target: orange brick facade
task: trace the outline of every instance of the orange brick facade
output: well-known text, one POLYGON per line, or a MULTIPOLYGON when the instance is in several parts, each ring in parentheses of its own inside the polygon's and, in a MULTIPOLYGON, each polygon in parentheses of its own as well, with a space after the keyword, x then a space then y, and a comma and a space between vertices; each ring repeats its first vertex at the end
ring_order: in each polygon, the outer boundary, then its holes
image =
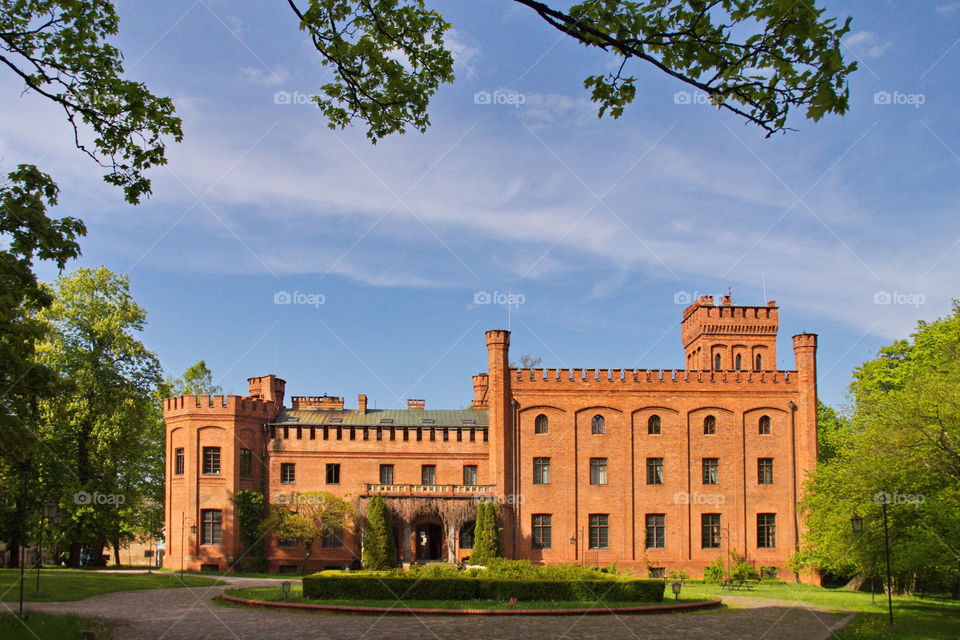
MULTIPOLYGON (((409 400, 407 410, 372 410, 361 394, 357 409, 345 409, 341 397, 295 397, 284 407, 284 381, 272 376, 251 379, 249 396, 187 396, 166 400, 167 444, 166 567, 229 569, 241 555, 231 498, 240 488, 262 491, 273 504, 292 492, 327 491, 362 506, 371 494, 381 493, 393 508, 402 562, 469 557, 468 539, 430 507, 417 512, 416 504, 493 499, 499 501, 504 555, 541 562, 615 563, 641 574, 682 571, 699 578, 707 565, 736 551, 759 567, 776 567, 782 577, 792 577, 786 566, 803 527, 795 509, 801 484, 816 463, 816 335, 793 336, 794 370, 776 370, 777 306, 736 306, 725 296, 719 305, 705 296, 683 311, 681 334, 687 366, 684 370, 588 369, 516 369, 509 365, 509 331, 487 331, 488 373, 473 377, 474 407, 459 412, 426 409, 423 400, 409 400), (220 454, 213 470, 213 450, 220 454)), ((346 530, 342 542, 315 550, 309 569, 352 565, 360 550, 360 536, 346 530)), ((269 570, 288 570, 299 564, 303 552, 267 538, 269 570)))

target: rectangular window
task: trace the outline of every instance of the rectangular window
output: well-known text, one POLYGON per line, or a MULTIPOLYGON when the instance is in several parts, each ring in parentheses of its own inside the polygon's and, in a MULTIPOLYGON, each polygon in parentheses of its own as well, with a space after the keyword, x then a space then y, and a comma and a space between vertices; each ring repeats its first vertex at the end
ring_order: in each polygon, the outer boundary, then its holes
POLYGON ((394 484, 394 464, 381 464, 379 468, 380 484, 389 485, 394 484))
POLYGON ((532 545, 534 549, 550 549, 552 544, 552 514, 532 514, 532 545))
POLYGON ((222 544, 222 531, 221 510, 217 509, 205 509, 201 511, 201 545, 218 545, 222 544))
POLYGON ((607 458, 590 458, 590 484, 595 485, 603 485, 607 484, 607 458))
POLYGON ((758 548, 776 548, 776 514, 770 513, 759 513, 757 516, 757 544, 758 548))
POLYGON ((720 514, 710 513, 701 514, 702 535, 701 533, 701 546, 705 549, 717 549, 721 547, 721 525, 720 514))
POLYGON ((342 466, 338 463, 328 463, 326 466, 326 484, 333 485, 340 484, 341 478, 340 467, 342 466))
POLYGON ((343 538, 343 530, 340 528, 335 528, 332 530, 327 532, 322 539, 322 546, 329 549, 340 548, 344 547, 343 538))
POLYGON ((647 485, 663 485, 663 458, 647 458, 647 485))
POLYGON ((174 456, 174 475, 183 475, 185 466, 184 449, 182 448, 176 448, 174 456))
POLYGON ((470 486, 476 485, 478 481, 478 467, 475 465, 464 465, 463 470, 463 484, 470 486))
POLYGON ((474 545, 475 529, 475 523, 471 521, 463 525, 460 532, 460 542, 459 547, 462 549, 472 549, 474 545))
POLYGON ((239 473, 241 477, 250 477, 252 470, 252 451, 248 449, 242 448, 239 451, 239 473))
POLYGON ((217 475, 221 473, 220 456, 220 447, 203 447, 202 451, 203 457, 202 473, 205 475, 217 475))
POLYGON ((718 458, 702 458, 702 483, 706 485, 714 485, 718 484, 718 473, 719 462, 718 458))
POLYGON ((298 546, 298 540, 291 538, 286 539, 277 539, 277 546, 281 548, 293 548, 298 546))
POLYGON ((661 549, 665 547, 665 514, 646 514, 646 548, 653 549, 661 549))
POLYGON ((609 525, 609 516, 606 514, 589 514, 589 549, 608 549, 609 525))
POLYGON ((550 463, 551 459, 548 457, 538 457, 533 459, 533 484, 550 484, 550 463))
POLYGON ((421 485, 436 485, 436 465, 422 465, 421 474, 421 485))
POLYGON ((774 484, 773 458, 758 458, 758 484, 774 484))
POLYGON ((280 480, 282 484, 294 484, 296 479, 295 467, 295 463, 281 463, 280 468, 280 480))

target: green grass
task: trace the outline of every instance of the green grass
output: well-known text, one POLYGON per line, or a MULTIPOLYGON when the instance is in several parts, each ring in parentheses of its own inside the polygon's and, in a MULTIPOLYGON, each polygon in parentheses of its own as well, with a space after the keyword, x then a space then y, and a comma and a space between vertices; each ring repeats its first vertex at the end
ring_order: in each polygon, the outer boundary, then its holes
MULTIPOLYGON (((168 573, 162 574, 105 573, 86 570, 54 569, 50 568, 42 570, 40 589, 47 597, 34 597, 36 582, 35 571, 26 572, 24 590, 24 601, 35 602, 66 601, 78 600, 106 593, 130 590, 174 588, 181 587, 178 577, 168 573)), ((20 571, 11 569, 0 569, 0 600, 7 602, 17 602, 19 598, 19 587, 20 571)), ((187 586, 207 586, 220 583, 220 581, 207 577, 188 576, 184 579, 187 586)))
POLYGON ((79 638, 81 630, 95 630, 97 639, 104 639, 109 637, 109 628, 81 617, 70 615, 56 615, 34 612, 27 612, 25 619, 21 620, 15 613, 0 613, 0 638, 7 640, 65 640, 69 638, 79 638))
MULTIPOLYGON (((907 596, 893 596, 895 626, 892 631, 888 629, 887 604, 886 594, 876 593, 876 604, 871 604, 871 594, 842 589, 826 589, 812 586, 791 584, 763 584, 750 591, 737 591, 721 590, 718 585, 686 584, 682 591, 683 595, 702 598, 736 596, 767 598, 805 603, 833 611, 851 611, 857 614, 853 622, 832 636, 840 640, 955 640, 960 637, 960 602, 935 598, 922 598, 907 596)), ((731 607, 736 608, 736 604, 731 602, 731 607)))
MULTIPOLYGON (((533 609, 590 608, 594 603, 578 601, 535 601, 519 602, 513 605, 506 602, 492 601, 405 600, 401 603, 396 600, 337 600, 307 599, 302 596, 302 586, 292 585, 287 602, 312 604, 358 606, 393 608, 475 609, 533 609)), ((285 601, 280 586, 236 589, 227 590, 226 595, 269 602, 285 601)), ((604 607, 623 607, 650 606, 674 603, 665 601, 661 602, 603 602, 604 607)), ((699 599, 685 598, 680 602, 693 602, 699 599)))
MULTIPOLYGON (((288 580, 300 580, 303 576, 300 574, 292 574, 257 572, 229 572, 225 573, 213 572, 185 571, 183 575, 190 576, 217 577, 227 577, 246 578, 265 579, 288 580)), ((166 575, 181 574, 178 570, 165 568, 156 570, 166 575)))

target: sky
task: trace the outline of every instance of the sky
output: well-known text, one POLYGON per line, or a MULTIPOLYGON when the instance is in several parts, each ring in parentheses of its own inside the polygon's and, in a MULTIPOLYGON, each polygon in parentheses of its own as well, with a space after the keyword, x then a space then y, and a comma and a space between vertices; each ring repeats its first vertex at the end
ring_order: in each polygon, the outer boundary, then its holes
MULTIPOLYGON (((168 148, 169 165, 150 172, 154 195, 138 207, 130 206, 73 145, 61 111, 22 90, 10 74, 0 77, 0 170, 30 161, 53 175, 63 191, 55 214, 81 217, 89 226, 82 257, 67 268, 104 266, 129 276, 134 297, 149 313, 142 339, 173 376, 203 358, 227 393, 246 393, 246 378, 273 373, 287 380, 287 395, 344 395, 349 409, 364 392, 376 408, 402 408, 406 398, 426 398, 428 408, 464 408, 472 398, 471 375, 486 370, 485 329, 511 329, 513 360, 529 353, 547 367, 682 368, 679 322, 690 298, 732 292, 736 304, 760 305, 775 299, 781 310, 777 368, 794 368, 790 336, 805 331, 819 334, 819 394, 831 406, 845 407, 851 372, 885 345, 950 312, 960 265, 960 130, 957 115, 960 69, 960 2, 879 0, 817 3, 838 18, 854 16, 843 54, 861 66, 851 79, 850 112, 814 123, 797 113, 788 124, 798 130, 765 139, 763 131, 709 105, 677 81, 638 61, 626 67, 638 80, 638 96, 620 119, 599 118, 582 85, 584 77, 612 70, 611 56, 575 44, 511 1, 429 0, 454 25, 447 41, 456 58, 457 81, 442 87, 431 103, 429 132, 391 136, 372 146, 360 125, 331 131, 310 98, 330 77, 284 3, 216 0, 121 1, 117 45, 125 54, 127 75, 172 98, 184 123, 185 140, 168 148)), ((58 275, 48 266, 40 267, 44 279, 58 275)))

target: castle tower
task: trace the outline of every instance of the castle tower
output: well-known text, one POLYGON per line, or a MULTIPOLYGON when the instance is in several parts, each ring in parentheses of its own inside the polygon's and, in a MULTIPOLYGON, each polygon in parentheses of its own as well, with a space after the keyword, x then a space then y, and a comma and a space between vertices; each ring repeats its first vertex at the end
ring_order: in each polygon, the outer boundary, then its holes
MULTIPOLYGON (((501 511, 504 530, 502 539, 507 557, 512 557, 514 523, 510 497, 518 493, 515 476, 516 466, 516 436, 509 356, 510 332, 505 330, 492 330, 486 332, 486 342, 488 353, 488 366, 486 404, 488 412, 490 439, 490 464, 497 495, 505 497, 505 508, 501 511)), ((482 383, 475 379, 475 383, 482 383)))
POLYGON ((776 341, 778 329, 778 310, 775 301, 768 302, 766 306, 734 306, 731 296, 723 296, 720 305, 715 305, 713 296, 702 296, 683 311, 681 337, 686 357, 686 370, 776 370, 776 341))

